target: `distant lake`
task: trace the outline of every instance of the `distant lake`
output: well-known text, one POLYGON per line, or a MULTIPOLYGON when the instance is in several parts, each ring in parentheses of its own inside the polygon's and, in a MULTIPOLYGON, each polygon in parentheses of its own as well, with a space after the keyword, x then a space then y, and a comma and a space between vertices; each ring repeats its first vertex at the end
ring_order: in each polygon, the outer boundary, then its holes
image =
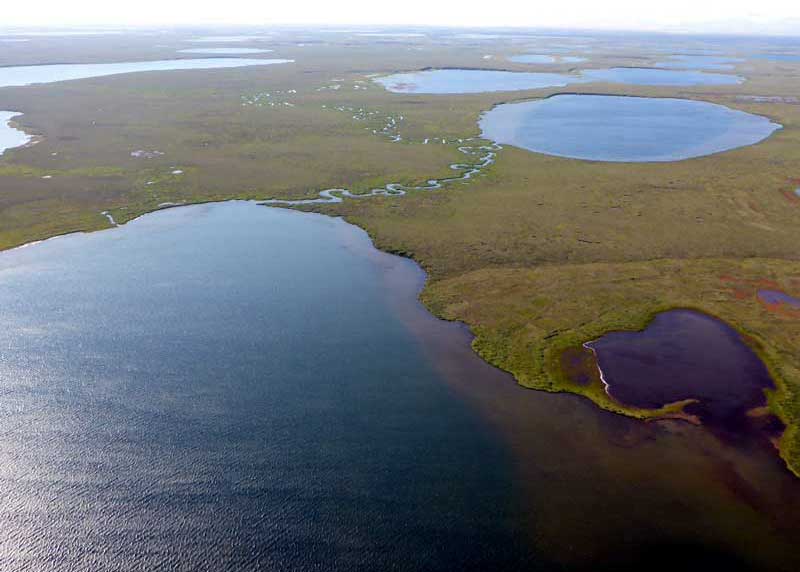
POLYGON ((246 48, 226 48, 222 47, 220 48, 192 48, 179 50, 180 53, 201 54, 214 54, 237 55, 265 53, 274 51, 270 49, 246 48))
POLYGON ((396 74, 375 78, 375 81, 383 85, 388 91, 396 93, 444 94, 461 94, 538 89, 552 87, 563 87, 567 85, 600 81, 633 85, 674 86, 717 85, 734 85, 745 81, 743 77, 732 75, 705 73, 700 71, 641 68, 609 68, 611 69, 584 70, 577 74, 567 74, 536 72, 516 72, 497 70, 457 69, 438 69, 396 74))
POLYGON ((781 127, 766 118, 706 102, 679 99, 584 95, 558 95, 547 99, 499 105, 485 114, 480 121, 483 137, 504 144, 509 144, 539 153, 588 160, 626 162, 654 162, 675 161, 716 153, 759 142, 781 127))
POLYGON ((593 81, 637 85, 664 86, 705 86, 735 85, 744 82, 743 76, 709 73, 699 71, 643 68, 626 68, 620 67, 616 68, 583 71, 581 75, 588 81, 593 81))
POLYGON ((190 42, 207 43, 230 43, 254 41, 271 40, 271 36, 255 35, 233 35, 229 36, 205 36, 191 39, 190 42))
POLYGON ((26 134, 22 131, 14 128, 9 125, 9 121, 14 117, 20 115, 16 112, 0 111, 0 156, 8 149, 24 145, 30 141, 31 137, 26 134))
POLYGON ((415 38, 424 37, 427 35, 423 33, 413 32, 361 32, 354 35, 363 37, 390 38, 415 38))
POLYGON ((563 87, 574 81, 574 77, 567 74, 499 71, 494 70, 441 69, 397 74, 375 78, 375 81, 381 84, 389 91, 397 93, 459 94, 536 89, 548 87, 563 87))
POLYGON ((762 59, 780 62, 784 62, 791 63, 800 62, 800 54, 760 54, 753 57, 758 59, 762 59))
POLYGON ((586 61, 587 58, 575 56, 557 56, 542 54, 523 54, 521 55, 510 56, 509 60, 517 63, 536 64, 576 63, 586 61))
POLYGON ((665 61, 657 62, 655 66, 661 68, 684 69, 726 70, 733 69, 735 63, 743 61, 741 58, 735 58, 706 55, 672 55, 665 61))
POLYGON ((509 60, 518 63, 543 64, 551 64, 556 62, 556 58, 554 56, 541 54, 525 54, 523 55, 518 55, 510 57, 509 60))
POLYGON ((0 88, 91 78, 138 72, 228 68, 290 63, 294 60, 277 59, 213 58, 204 59, 184 59, 92 64, 62 64, 0 67, 0 88))

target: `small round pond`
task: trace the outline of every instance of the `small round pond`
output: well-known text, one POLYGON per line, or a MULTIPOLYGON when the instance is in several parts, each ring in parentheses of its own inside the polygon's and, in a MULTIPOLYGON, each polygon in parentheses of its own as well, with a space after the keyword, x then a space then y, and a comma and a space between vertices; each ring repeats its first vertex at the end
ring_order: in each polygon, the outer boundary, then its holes
POLYGON ((679 99, 565 94, 541 100, 499 105, 485 114, 480 122, 483 137, 504 144, 508 144, 544 154, 588 160, 616 162, 661 162, 682 160, 711 154, 753 144, 763 140, 782 126, 763 117, 705 102, 679 99))

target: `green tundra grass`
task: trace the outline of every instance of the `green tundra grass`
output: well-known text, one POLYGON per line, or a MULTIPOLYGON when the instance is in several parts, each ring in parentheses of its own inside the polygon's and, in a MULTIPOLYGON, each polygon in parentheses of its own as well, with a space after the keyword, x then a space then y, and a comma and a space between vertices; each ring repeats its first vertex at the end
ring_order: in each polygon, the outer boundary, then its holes
MULTIPOLYGON (((523 92, 436 96, 391 94, 369 80, 372 74, 440 66, 567 71, 569 66, 529 66, 507 62, 504 56, 536 49, 503 39, 493 43, 416 40, 376 42, 324 39, 309 34, 303 46, 278 34, 268 45, 276 51, 266 56, 296 59, 294 64, 228 70, 145 73, 0 90, 0 109, 24 112, 16 121, 39 142, 0 156, 0 249, 64 233, 108 228, 107 210, 119 223, 169 204, 244 198, 312 198, 322 189, 342 187, 362 191, 391 182, 414 184, 450 174, 449 164, 465 160, 455 143, 422 145, 424 138, 462 139, 479 135, 476 122, 482 112, 501 102, 551 96, 561 92, 606 93, 701 99, 768 116, 785 127, 760 145, 702 158, 666 164, 597 163, 549 157, 511 148, 500 150, 496 163, 473 180, 437 191, 303 207, 346 218, 368 230, 379 248, 414 257, 430 274, 422 299, 437 316, 466 322, 475 334, 474 347, 486 360, 510 372, 527 388, 581 393, 605 408, 638 417, 677 412, 629 410, 609 398, 596 382, 578 386, 564 374, 562 355, 608 330, 641 328, 659 311, 675 307, 697 308, 723 319, 741 331, 768 365, 778 387, 769 395, 769 406, 788 426, 779 448, 789 467, 800 475, 800 315, 763 306, 755 294, 762 283, 800 296, 800 200, 793 194, 800 170, 800 66, 751 59, 736 68, 749 79, 742 85, 707 88, 657 88, 595 84, 523 92), (400 143, 372 134, 388 116, 399 117, 400 143), (372 120, 359 120, 338 107, 375 111, 372 120), (274 106, 246 104, 256 96, 267 93, 274 106)), ((15 46, 0 55, 2 65, 72 61, 111 61, 172 58, 187 38, 147 39, 136 37, 121 45, 100 39, 61 45, 56 39, 31 52, 15 46)), ((651 65, 658 57, 630 39, 621 48, 599 41, 585 66, 651 65)))

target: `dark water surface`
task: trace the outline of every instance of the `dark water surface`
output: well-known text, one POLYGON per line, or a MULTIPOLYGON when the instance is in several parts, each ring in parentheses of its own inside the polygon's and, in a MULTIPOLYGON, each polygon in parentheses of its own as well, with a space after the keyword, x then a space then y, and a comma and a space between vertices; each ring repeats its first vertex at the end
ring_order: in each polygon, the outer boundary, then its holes
POLYGON ((682 160, 729 150, 761 141, 781 127, 764 117, 705 102, 671 98, 658 98, 563 94, 544 99, 499 105, 483 115, 480 122, 483 137, 502 144, 509 144, 536 152, 578 159, 617 162, 664 162, 682 160))
POLYGON ((653 409, 685 399, 698 400, 684 409, 697 416, 707 425, 736 435, 746 431, 750 421, 747 412, 766 405, 765 390, 775 388, 766 366, 735 330, 720 320, 691 310, 674 310, 659 314, 642 332, 610 332, 588 345, 595 351, 610 395, 624 404, 653 409))
POLYGON ((786 305, 790 307, 800 309, 800 299, 794 297, 781 291, 771 290, 759 290, 758 295, 759 299, 763 302, 770 305, 786 305))
POLYGON ((0 255, 0 305, 3 317, 0 368, 0 521, 0 570, 330 570, 446 570, 520 564, 529 556, 512 518, 515 490, 508 451, 445 383, 397 315, 384 280, 390 271, 420 274, 413 262, 375 252, 363 232, 338 220, 243 204, 231 203, 166 210, 107 232, 66 237, 0 255))
POLYGON ((797 570, 800 565, 800 481, 788 473, 773 449, 754 442, 734 447, 704 429, 678 421, 644 423, 607 413, 577 396, 527 391, 474 355, 465 328, 433 319, 415 300, 424 275, 412 262, 375 251, 363 232, 338 220, 236 202, 159 211, 114 230, 62 238, 0 254, 0 302, 5 326, 0 332, 0 569, 13 571, 196 570, 646 570, 723 566, 725 570, 797 570))

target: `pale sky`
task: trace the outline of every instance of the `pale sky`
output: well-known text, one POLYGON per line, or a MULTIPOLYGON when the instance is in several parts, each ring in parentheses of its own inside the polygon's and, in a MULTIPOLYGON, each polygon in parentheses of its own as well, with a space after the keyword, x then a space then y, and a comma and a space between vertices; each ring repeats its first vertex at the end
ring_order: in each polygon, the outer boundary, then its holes
POLYGON ((591 0, 555 1, 516 0, 512 1, 442 0, 274 0, 227 0, 220 2, 205 0, 46 0, 24 1, 6 1, 0 26, 64 27, 69 26, 134 26, 211 24, 226 25, 326 24, 334 26, 359 25, 410 25, 502 27, 583 28, 682 31, 692 31, 800 34, 800 0, 591 0))

